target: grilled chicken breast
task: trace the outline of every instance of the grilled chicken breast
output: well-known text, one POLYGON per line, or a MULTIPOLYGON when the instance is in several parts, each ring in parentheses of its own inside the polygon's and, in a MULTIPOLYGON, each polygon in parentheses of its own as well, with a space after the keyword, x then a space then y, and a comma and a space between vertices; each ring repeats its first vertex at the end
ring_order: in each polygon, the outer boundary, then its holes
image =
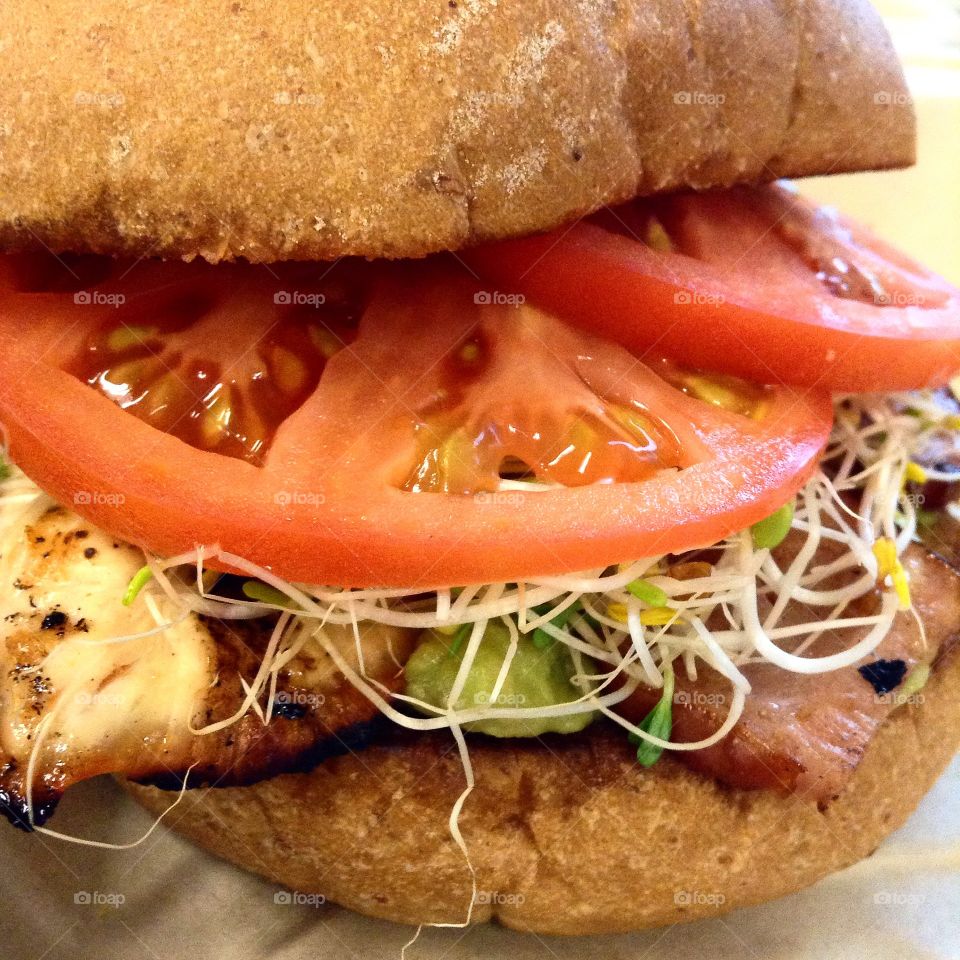
MULTIPOLYGON (((26 506, 0 507, 0 804, 13 822, 25 828, 47 819, 65 789, 75 782, 106 772, 168 785, 178 784, 189 769, 190 784, 239 785, 310 763, 326 754, 351 748, 378 714, 375 708, 341 676, 319 644, 309 641, 278 673, 272 716, 260 716, 252 709, 221 729, 201 734, 192 732, 235 716, 247 696, 242 681, 251 684, 261 666, 277 616, 254 621, 214 621, 192 614, 184 616, 168 598, 155 594, 152 605, 141 599, 128 608, 121 601, 129 581, 145 561, 142 553, 85 524, 78 516, 39 495, 26 506)), ((408 632, 365 623, 361 636, 366 674, 395 690, 413 639, 408 632)), ((325 627, 350 662, 357 664, 355 639, 351 628, 325 627)))

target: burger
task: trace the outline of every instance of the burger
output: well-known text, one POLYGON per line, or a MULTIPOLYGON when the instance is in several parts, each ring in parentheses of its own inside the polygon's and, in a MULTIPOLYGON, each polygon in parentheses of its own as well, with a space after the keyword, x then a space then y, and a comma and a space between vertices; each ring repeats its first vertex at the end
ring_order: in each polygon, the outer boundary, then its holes
POLYGON ((876 13, 862 0, 652 2, 259 0, 189 4, 55 0, 0 10, 0 413, 5 449, 0 501, 0 805, 15 828, 57 836, 56 803, 74 783, 111 773, 165 825, 276 884, 411 925, 498 921, 541 934, 587 934, 675 923, 782 896, 866 856, 908 817, 960 743, 958 507, 960 291, 836 211, 806 202, 787 178, 909 165, 916 125, 901 70, 876 13))

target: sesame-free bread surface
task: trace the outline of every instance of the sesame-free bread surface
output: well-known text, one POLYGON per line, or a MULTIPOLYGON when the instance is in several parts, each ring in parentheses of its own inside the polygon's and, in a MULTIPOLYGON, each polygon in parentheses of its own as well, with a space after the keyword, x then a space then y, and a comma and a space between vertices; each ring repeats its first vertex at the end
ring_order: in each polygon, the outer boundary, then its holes
MULTIPOLYGON (((544 934, 607 933, 693 920, 787 895, 865 857, 905 821, 960 746, 960 656, 955 653, 933 673, 918 702, 899 708, 881 727, 844 792, 825 809, 790 795, 725 788, 665 757, 649 771, 638 766, 623 733, 604 731, 537 741, 469 740, 476 787, 464 805, 460 825, 477 881, 472 921, 495 919, 508 926, 544 934)), ((465 785, 456 745, 448 734, 401 736, 360 753, 328 761, 309 773, 281 776, 250 787, 191 791, 163 822, 222 857, 290 888, 317 894, 366 914, 412 924, 465 922, 472 894, 471 871, 449 832, 450 814, 465 785)), ((128 783, 133 795, 155 815, 166 809, 176 795, 128 783)))
POLYGON ((0 249, 30 248, 209 259, 328 259, 343 255, 402 257, 543 230, 611 203, 661 191, 909 164, 914 156, 914 120, 901 70, 879 18, 866 0, 696 0, 259 0, 47 0, 0 4, 0 249))

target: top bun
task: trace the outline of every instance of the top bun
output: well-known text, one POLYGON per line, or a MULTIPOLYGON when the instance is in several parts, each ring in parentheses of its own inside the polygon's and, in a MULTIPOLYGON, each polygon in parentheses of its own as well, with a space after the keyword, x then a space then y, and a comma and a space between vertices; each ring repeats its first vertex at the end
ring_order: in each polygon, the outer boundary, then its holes
POLYGON ((486 240, 540 231, 635 195, 825 173, 907 165, 914 157, 914 117, 900 67, 879 17, 865 0, 399 0, 207 0, 190 4, 174 0, 49 0, 0 5, 0 246, 191 258, 272 260, 418 256, 486 240))

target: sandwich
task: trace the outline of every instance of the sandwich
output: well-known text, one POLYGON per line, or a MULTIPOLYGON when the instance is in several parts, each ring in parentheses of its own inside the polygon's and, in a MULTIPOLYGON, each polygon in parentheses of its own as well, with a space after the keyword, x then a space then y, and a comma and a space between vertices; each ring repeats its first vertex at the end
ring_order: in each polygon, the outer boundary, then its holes
POLYGON ((0 418, 4 447, 0 501, 0 806, 15 828, 57 836, 56 803, 74 783, 110 773, 164 825, 280 886, 398 922, 449 925, 493 920, 540 934, 608 933, 695 919, 786 895, 866 856, 908 817, 960 744, 958 472, 960 455, 960 291, 838 212, 809 203, 791 181, 802 176, 908 166, 915 157, 915 119, 901 69, 878 17, 864 0, 554 2, 259 0, 194 4, 55 0, 0 9, 0 418))

